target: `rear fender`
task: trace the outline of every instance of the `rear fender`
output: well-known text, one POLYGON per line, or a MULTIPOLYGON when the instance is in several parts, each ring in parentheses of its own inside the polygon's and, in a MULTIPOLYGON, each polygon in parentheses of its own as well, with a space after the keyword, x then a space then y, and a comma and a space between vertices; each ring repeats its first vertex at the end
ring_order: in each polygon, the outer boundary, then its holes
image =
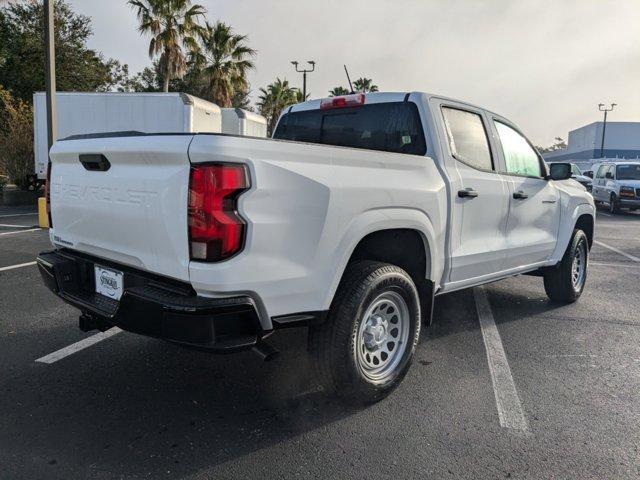
POLYGON ((442 256, 444 237, 436 232, 432 221, 426 213, 417 209, 399 208, 384 208, 364 212, 353 220, 336 248, 336 252, 342 252, 332 281, 324 302, 325 309, 329 308, 349 261, 359 242, 369 234, 379 231, 394 229, 406 229, 418 231, 423 239, 426 256, 426 278, 433 281, 436 289, 440 285, 443 269, 442 256))

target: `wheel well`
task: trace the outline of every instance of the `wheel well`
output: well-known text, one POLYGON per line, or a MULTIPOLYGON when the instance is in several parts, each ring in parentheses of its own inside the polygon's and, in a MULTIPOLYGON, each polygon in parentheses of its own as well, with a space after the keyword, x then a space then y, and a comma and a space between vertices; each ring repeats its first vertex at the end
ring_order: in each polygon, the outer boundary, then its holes
POLYGON ((591 248, 593 243, 594 229, 594 221, 592 216, 587 214, 583 214, 577 219, 575 227, 576 229, 580 229, 584 232, 587 237, 589 246, 591 248))
POLYGON ((428 265, 430 260, 428 245, 420 232, 410 229, 390 229, 370 233, 359 242, 352 254, 348 264, 360 260, 373 260, 395 265, 405 270, 413 280, 419 292, 423 316, 430 324, 432 313, 434 283, 428 279, 429 275, 428 265))
POLYGON ((420 233, 415 230, 407 229, 393 229, 374 232, 366 236, 359 242, 351 256, 349 263, 360 260, 374 260, 392 264, 404 269, 409 274, 416 284, 427 277, 426 271, 427 261, 424 241, 420 233))

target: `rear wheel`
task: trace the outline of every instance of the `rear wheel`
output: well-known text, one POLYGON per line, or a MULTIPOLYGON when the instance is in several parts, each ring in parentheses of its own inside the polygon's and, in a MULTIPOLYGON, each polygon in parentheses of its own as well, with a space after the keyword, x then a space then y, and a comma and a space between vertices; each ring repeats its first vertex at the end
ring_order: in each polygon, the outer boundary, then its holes
POLYGON ((410 366, 420 333, 420 304, 417 290, 410 276, 400 267, 378 262, 363 261, 352 264, 346 272, 324 324, 310 327, 309 338, 310 349, 318 368, 320 379, 327 390, 332 391, 349 402, 360 404, 372 403, 385 397, 400 383, 410 366))
POLYGON ((544 272, 544 285, 546 294, 552 300, 564 303, 573 303, 580 297, 585 286, 587 275, 589 249, 588 240, 585 234, 582 230, 576 229, 568 247, 561 261, 557 266, 549 268, 544 272))

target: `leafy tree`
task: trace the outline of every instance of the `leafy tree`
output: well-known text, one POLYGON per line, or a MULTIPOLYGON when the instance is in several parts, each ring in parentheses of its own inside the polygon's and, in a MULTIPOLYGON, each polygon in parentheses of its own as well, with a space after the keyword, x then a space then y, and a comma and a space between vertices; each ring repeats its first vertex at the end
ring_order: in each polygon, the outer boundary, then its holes
POLYGON ((547 153, 559 150, 563 150, 567 148, 567 143, 560 137, 555 137, 555 143, 550 146, 546 147, 542 147, 536 146, 537 150, 541 153, 547 153))
POLYGON ((250 111, 255 111, 251 105, 250 90, 248 84, 246 89, 236 91, 234 95, 231 100, 232 108, 239 108, 250 111))
POLYGON ((357 92, 361 92, 365 93, 370 92, 378 92, 379 90, 377 85, 373 84, 373 80, 365 77, 363 77, 354 81, 353 84, 354 90, 357 92))
MULTIPOLYGON (((45 90, 45 50, 43 41, 44 17, 42 2, 37 0, 29 0, 19 3, 7 3, 0 7, 0 85, 9 90, 18 98, 30 103, 34 92, 45 90)), ((56 0, 55 5, 56 81, 58 91, 107 91, 125 81, 128 76, 128 67, 113 59, 105 59, 100 52, 87 48, 86 42, 92 34, 91 19, 87 16, 76 14, 64 0, 56 0)))
POLYGON ((202 92, 202 97, 215 103, 224 108, 232 106, 234 97, 248 91, 248 84, 246 78, 248 71, 254 68, 253 58, 257 52, 247 45, 247 36, 233 33, 233 29, 225 23, 219 21, 212 25, 207 23, 205 30, 202 36, 202 51, 195 55, 193 61, 195 68, 201 68, 201 74, 204 81, 204 88, 202 92))
POLYGON ((298 89, 290 86, 288 80, 282 80, 278 77, 276 81, 270 84, 265 88, 261 88, 258 102, 257 103, 260 114, 267 118, 268 134, 272 134, 280 114, 287 106, 298 103, 298 89))
POLYGON ((10 182, 23 189, 27 189, 29 184, 26 176, 33 173, 34 160, 33 143, 33 115, 31 105, 18 98, 14 98, 11 93, 0 86, 0 175, 6 175, 10 182))
POLYGON ((337 86, 339 87, 335 87, 329 91, 329 95, 330 97, 346 95, 350 94, 350 90, 341 86, 337 86))
POLYGON ((196 37, 203 32, 202 28, 198 23, 199 17, 204 16, 206 10, 200 5, 192 5, 190 0, 129 0, 128 4, 136 9, 140 24, 138 29, 141 34, 151 33, 152 37, 149 46, 149 57, 153 58, 159 55, 159 67, 163 80, 163 91, 168 93, 171 79, 180 78, 187 72, 187 55, 196 53, 199 49, 196 37))

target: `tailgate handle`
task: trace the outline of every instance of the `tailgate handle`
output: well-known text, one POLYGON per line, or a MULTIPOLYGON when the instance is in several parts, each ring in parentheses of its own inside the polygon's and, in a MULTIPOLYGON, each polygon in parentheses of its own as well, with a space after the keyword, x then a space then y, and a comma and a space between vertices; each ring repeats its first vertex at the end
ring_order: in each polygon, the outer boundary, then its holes
POLYGON ((79 159, 82 164, 86 170, 93 171, 108 171, 111 165, 107 158, 102 154, 80 154, 79 159))

